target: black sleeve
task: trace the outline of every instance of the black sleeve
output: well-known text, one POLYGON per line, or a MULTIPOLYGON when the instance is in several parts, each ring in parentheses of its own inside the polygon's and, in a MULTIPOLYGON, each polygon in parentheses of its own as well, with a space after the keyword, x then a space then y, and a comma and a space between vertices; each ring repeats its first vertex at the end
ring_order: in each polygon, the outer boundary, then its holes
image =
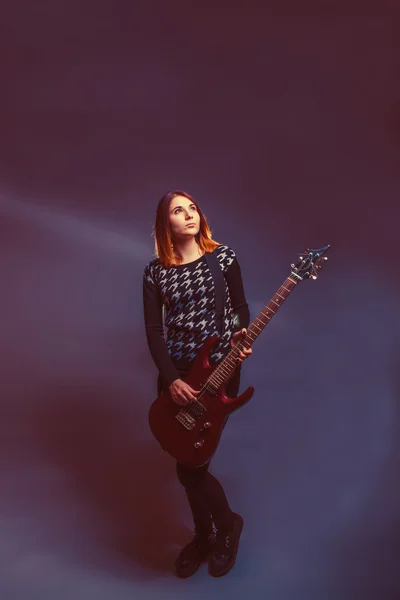
POLYGON ((157 286, 152 279, 147 270, 143 278, 143 293, 144 315, 145 329, 150 353, 165 385, 167 388, 174 380, 181 378, 171 359, 164 336, 164 331, 162 309, 162 301, 160 292, 157 286))
POLYGON ((235 320, 237 321, 236 330, 239 330, 243 328, 247 328, 250 322, 250 314, 244 291, 240 265, 235 255, 232 262, 225 272, 225 277, 228 285, 231 301, 232 311, 235 316, 235 320))

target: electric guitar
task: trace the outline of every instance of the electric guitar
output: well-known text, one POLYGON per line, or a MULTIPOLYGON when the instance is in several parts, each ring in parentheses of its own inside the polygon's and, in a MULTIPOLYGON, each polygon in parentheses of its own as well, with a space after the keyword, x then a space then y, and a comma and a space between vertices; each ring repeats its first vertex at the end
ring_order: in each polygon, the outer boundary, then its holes
POLYGON ((239 397, 231 398, 226 395, 226 386, 237 365, 236 359, 241 349, 251 346, 298 283, 309 278, 316 279, 330 246, 328 245, 318 250, 307 249, 296 264, 292 264, 290 274, 274 295, 248 327, 246 336, 237 342, 220 363, 215 366, 210 365, 209 358, 212 349, 219 340, 218 336, 209 337, 200 349, 190 372, 184 379, 191 387, 200 391, 197 397, 186 406, 181 406, 175 403, 168 392, 160 395, 152 404, 149 411, 149 423, 151 431, 164 450, 179 462, 190 467, 198 467, 208 462, 217 449, 223 428, 229 414, 241 407, 250 400, 255 390, 251 385, 239 397))

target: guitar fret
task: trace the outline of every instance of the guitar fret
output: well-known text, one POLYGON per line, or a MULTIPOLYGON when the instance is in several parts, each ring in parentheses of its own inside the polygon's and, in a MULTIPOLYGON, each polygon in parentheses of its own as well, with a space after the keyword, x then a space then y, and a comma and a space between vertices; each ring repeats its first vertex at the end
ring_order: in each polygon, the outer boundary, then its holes
MULTIPOLYGON (((220 372, 223 371, 222 365, 220 365, 220 367, 217 372, 217 377, 219 378, 224 374, 220 372)), ((222 380, 223 382, 223 377, 222 380)))
POLYGON ((233 365, 231 364, 229 364, 230 359, 227 359, 227 357, 223 363, 221 363, 221 370, 226 370, 226 374, 229 374, 231 369, 233 365))
POLYGON ((218 374, 218 377, 219 385, 222 385, 227 377, 228 374, 226 373, 222 370, 220 370, 218 374))

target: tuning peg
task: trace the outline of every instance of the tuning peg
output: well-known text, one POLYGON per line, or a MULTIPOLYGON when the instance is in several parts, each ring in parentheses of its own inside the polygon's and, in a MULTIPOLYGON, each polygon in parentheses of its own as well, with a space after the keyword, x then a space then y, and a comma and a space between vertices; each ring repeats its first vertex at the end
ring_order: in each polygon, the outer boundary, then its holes
POLYGON ((317 276, 315 275, 311 275, 311 278, 314 280, 318 279, 317 278, 317 276))
POLYGON ((323 260, 327 261, 328 259, 328 257, 323 257, 323 260))

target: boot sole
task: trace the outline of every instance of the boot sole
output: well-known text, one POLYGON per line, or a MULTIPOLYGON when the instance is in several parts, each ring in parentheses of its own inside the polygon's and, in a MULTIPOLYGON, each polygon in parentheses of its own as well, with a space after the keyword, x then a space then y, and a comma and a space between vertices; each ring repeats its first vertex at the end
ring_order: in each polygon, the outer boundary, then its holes
POLYGON ((177 577, 183 579, 188 578, 192 576, 197 572, 201 565, 207 562, 208 560, 208 556, 207 556, 199 562, 195 569, 191 571, 188 573, 182 574, 184 573, 178 573, 177 569, 175 572, 177 577))
POLYGON ((195 567, 190 571, 185 573, 181 572, 179 572, 179 566, 178 568, 175 564, 175 573, 177 577, 182 579, 187 578, 192 576, 197 572, 201 565, 207 562, 212 552, 212 546, 211 549, 199 559, 195 567))

